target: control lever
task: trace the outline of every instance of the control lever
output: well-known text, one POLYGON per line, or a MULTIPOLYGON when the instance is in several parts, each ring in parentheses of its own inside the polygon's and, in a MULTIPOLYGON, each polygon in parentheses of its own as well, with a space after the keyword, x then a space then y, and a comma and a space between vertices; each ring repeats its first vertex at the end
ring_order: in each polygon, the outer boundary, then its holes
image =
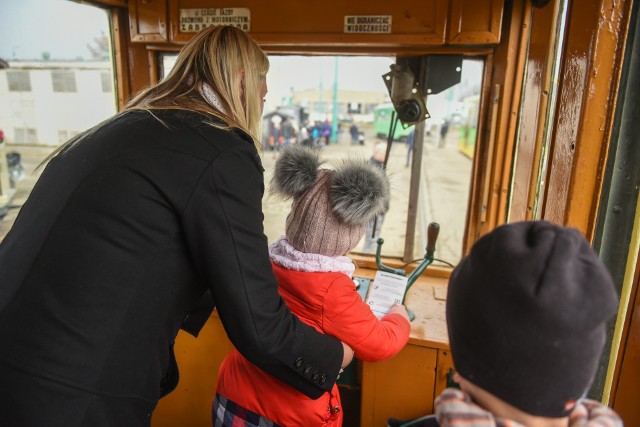
MULTIPOLYGON (((433 222, 429 224, 427 231, 427 239, 426 252, 424 257, 420 264, 412 271, 407 280, 407 287, 406 287, 402 302, 404 304, 408 292, 410 288, 429 265, 433 263, 436 243, 439 233, 440 227, 438 223, 433 222)), ((381 237, 377 240, 376 263, 379 269, 386 272, 402 276, 406 276, 407 272, 403 269, 397 269, 386 266, 381 262, 381 248, 384 241, 381 237)), ((407 309, 411 322, 415 319, 415 314, 408 307, 407 309)))
MULTIPOLYGON (((438 223, 433 222, 429 224, 427 232, 427 239, 426 252, 423 261, 415 268, 411 274, 408 279, 407 291, 413 284, 422 273, 434 260, 435 246, 439 233, 439 229, 440 227, 438 223)), ((406 296, 406 290, 405 292, 405 298, 406 296)))

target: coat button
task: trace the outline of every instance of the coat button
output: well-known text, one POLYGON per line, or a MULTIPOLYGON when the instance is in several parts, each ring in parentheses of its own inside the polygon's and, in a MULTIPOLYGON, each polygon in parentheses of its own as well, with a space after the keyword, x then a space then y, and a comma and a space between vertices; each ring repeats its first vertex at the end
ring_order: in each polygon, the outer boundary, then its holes
POLYGON ((302 357, 300 357, 295 360, 294 365, 295 368, 300 368, 302 366, 303 362, 303 361, 302 357))
POLYGON ((318 381, 319 377, 320 377, 320 373, 317 371, 313 374, 312 379, 314 381, 318 381))
POLYGON ((309 372, 311 371, 312 367, 310 364, 307 364, 304 368, 303 372, 305 375, 310 373, 309 372))
POLYGON ((332 413, 334 413, 334 414, 340 411, 339 405, 338 407, 337 405, 333 407, 332 413))
POLYGON ((319 382, 321 385, 326 383, 327 378, 326 374, 324 374, 320 377, 320 381, 319 382))

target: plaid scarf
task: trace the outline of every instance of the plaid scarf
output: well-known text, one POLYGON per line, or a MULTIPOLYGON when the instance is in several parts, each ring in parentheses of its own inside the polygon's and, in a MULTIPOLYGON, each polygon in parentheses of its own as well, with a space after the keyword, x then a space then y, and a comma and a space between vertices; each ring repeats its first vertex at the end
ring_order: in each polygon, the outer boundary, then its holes
MULTIPOLYGON (((474 403, 469 395, 461 390, 451 388, 445 390, 435 401, 435 411, 437 420, 441 427, 526 427, 514 421, 494 416, 474 403)), ((584 399, 576 404, 576 406, 569 416, 569 422, 568 427, 623 427, 622 421, 613 410, 593 400, 584 399)))
POLYGON ((214 427, 281 427, 270 420, 260 415, 238 405, 234 402, 227 399, 223 396, 216 394, 213 407, 213 423, 214 427))

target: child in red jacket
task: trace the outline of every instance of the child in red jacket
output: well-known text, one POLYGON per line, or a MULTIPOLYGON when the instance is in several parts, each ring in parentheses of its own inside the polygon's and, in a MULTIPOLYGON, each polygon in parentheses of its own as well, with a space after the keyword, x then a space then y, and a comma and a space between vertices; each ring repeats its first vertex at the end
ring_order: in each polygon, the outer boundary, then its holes
MULTIPOLYGON (((332 335, 349 345, 360 360, 381 361, 396 355, 408 342, 410 325, 405 307, 397 304, 379 321, 357 292, 352 277, 356 266, 345 255, 358 244, 370 219, 388 210, 389 186, 385 173, 362 161, 346 160, 334 170, 322 168, 318 153, 297 145, 286 148, 276 163, 272 191, 287 198, 294 198, 286 223, 286 234, 270 246, 272 266, 279 284, 279 291, 290 310, 304 322, 324 333, 332 335)), ((342 407, 337 386, 317 400, 313 400, 254 366, 235 349, 221 364, 213 412, 214 426, 342 426, 342 407)), ((305 360, 297 360, 293 367, 319 384, 327 379, 305 360)))

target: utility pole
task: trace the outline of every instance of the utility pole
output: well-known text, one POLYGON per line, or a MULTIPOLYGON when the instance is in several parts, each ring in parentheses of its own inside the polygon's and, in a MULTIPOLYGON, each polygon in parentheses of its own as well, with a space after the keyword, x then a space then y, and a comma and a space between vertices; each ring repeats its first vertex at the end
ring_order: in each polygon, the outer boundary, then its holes
POLYGON ((339 57, 337 55, 335 58, 334 76, 333 95, 333 99, 332 118, 333 116, 332 125, 332 135, 331 142, 337 142, 338 120, 339 120, 338 115, 338 62, 339 57))

